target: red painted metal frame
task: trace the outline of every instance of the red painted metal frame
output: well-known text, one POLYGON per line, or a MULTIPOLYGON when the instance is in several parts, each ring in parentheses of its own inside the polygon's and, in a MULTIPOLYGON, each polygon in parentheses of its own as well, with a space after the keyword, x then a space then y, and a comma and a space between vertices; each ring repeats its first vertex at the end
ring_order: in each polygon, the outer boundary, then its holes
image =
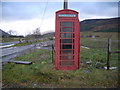
POLYGON ((78 12, 77 12, 73 10, 67 9, 63 9, 65 10, 60 10, 56 12, 56 16, 55 27, 55 66, 56 70, 75 70, 79 68, 80 64, 80 59, 79 61, 80 57, 79 59, 80 55, 80 23, 78 17, 78 12), (74 49, 74 55, 73 53, 74 57, 74 60, 75 64, 70 66, 65 65, 67 66, 61 66, 60 63, 60 22, 74 22, 73 31, 74 29, 74 47, 73 51, 74 49), (60 14, 74 14, 77 16, 75 17, 61 17, 57 16, 60 14))

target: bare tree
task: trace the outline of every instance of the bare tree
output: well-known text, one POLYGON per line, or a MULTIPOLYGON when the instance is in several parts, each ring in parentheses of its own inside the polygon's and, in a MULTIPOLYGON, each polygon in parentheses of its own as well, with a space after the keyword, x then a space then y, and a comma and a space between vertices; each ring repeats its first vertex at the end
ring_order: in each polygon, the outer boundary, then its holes
POLYGON ((10 30, 8 32, 11 36, 13 32, 13 30, 10 30))
POLYGON ((38 38, 41 38, 41 35, 40 28, 36 28, 33 32, 32 37, 34 37, 36 41, 40 39, 38 38))
POLYGON ((36 28, 33 32, 34 35, 41 35, 40 28, 36 28))
POLYGON ((10 30, 7 32, 11 35, 17 35, 17 31, 11 30, 10 30))
POLYGON ((32 34, 31 32, 26 35, 25 40, 27 42, 38 41, 41 37, 41 33, 39 28, 35 28, 37 29, 33 30, 32 34))
POLYGON ((13 31, 15 32, 12 34, 17 36, 18 34, 18 32, 17 31, 13 31))

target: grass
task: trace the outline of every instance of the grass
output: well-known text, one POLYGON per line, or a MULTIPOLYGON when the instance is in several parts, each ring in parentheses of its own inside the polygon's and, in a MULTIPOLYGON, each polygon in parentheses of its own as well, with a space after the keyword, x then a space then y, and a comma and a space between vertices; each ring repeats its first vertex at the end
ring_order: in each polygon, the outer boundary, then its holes
POLYGON ((24 46, 34 44, 40 42, 49 41, 47 40, 39 40, 39 41, 27 42, 18 43, 10 47, 22 46, 24 46))
MULTIPOLYGON (((94 49, 91 51, 92 50, 81 49, 81 68, 75 71, 64 71, 58 70, 57 72, 54 68, 54 65, 52 64, 51 53, 49 50, 36 50, 36 51, 20 57, 15 58, 18 60, 32 61, 34 63, 31 65, 23 65, 11 63, 5 65, 3 71, 3 87, 12 87, 17 88, 21 87, 28 88, 38 88, 55 87, 74 88, 74 87, 83 88, 87 87, 88 88, 93 88, 97 87, 104 88, 117 87, 118 83, 118 71, 116 70, 109 70, 109 71, 102 69, 97 69, 95 65, 96 62, 101 62, 103 66, 107 66, 105 64, 106 62, 105 53, 102 53, 101 55, 101 51, 98 51, 94 49), (90 60, 93 62, 90 64, 86 64, 86 61, 88 61, 90 60), (90 71, 87 73, 85 73, 85 71, 90 71), (97 51, 97 55, 96 53, 97 51), (90 54, 91 52, 91 56, 90 54)), ((113 66, 116 66, 117 58, 115 61, 111 60, 111 62, 115 62, 111 65, 113 66)))
MULTIPOLYGON (((37 41, 27 42, 18 43, 10 47, 23 46, 24 46, 37 43, 40 42, 48 41, 49 39, 45 40, 41 40, 37 41)), ((15 41, 19 41, 20 38, 0 38, 0 42, 2 43, 15 41)), ((22 39, 23 39, 23 38, 22 37, 22 39)))
MULTIPOLYGON (((117 67, 117 69, 113 70, 106 70, 102 68, 106 66, 106 55, 107 55, 106 51, 107 49, 102 47, 106 47, 106 38, 102 38, 102 40, 103 41, 99 42, 101 39, 99 38, 94 39, 92 38, 81 38, 81 43, 83 46, 87 46, 91 48, 89 49, 81 48, 80 59, 80 69, 73 71, 69 71, 55 70, 54 66, 52 62, 52 55, 51 51, 47 50, 41 50, 43 49, 36 50, 33 52, 27 54, 20 57, 16 57, 16 60, 28 61, 32 61, 34 63, 31 65, 23 65, 19 64, 9 63, 3 66, 3 73, 2 71, 3 77, 2 76, 3 81, 3 87, 5 88, 9 87, 14 88, 114 88, 118 87, 118 54, 112 54, 110 60, 110 65, 114 67, 117 67), (85 62, 89 61, 92 62, 88 64, 85 62)), ((112 45, 112 50, 116 50, 119 48, 114 45, 118 43, 116 41, 115 44, 112 45)))
POLYGON ((20 38, 14 38, 10 37, 8 38, 4 38, 0 37, 0 42, 3 43, 8 42, 19 41, 20 38))
POLYGON ((107 33, 103 32, 105 33, 101 32, 97 33, 99 32, 81 32, 81 36, 91 36, 89 35, 94 36, 100 36, 96 38, 81 38, 81 44, 82 46, 86 46, 91 48, 95 48, 99 49, 104 50, 106 51, 108 42, 108 38, 111 37, 112 43, 111 42, 112 47, 112 49, 111 47, 112 51, 115 51, 119 49, 118 46, 118 36, 120 33, 115 33, 117 32, 112 33, 114 32, 110 33, 112 32, 105 32, 107 33))
MULTIPOLYGON (((88 65, 84 62, 91 58, 92 57, 87 57, 87 59, 85 58, 81 58, 81 64, 82 62, 80 69, 79 69, 75 71, 60 71, 62 70, 57 71, 55 70, 51 60, 51 52, 47 50, 38 50, 36 51, 31 53, 23 56, 22 57, 18 57, 15 59, 20 60, 32 61, 34 63, 31 65, 23 65, 11 63, 5 65, 3 71, 3 87, 12 87, 17 88, 21 87, 28 88, 46 88, 46 86, 49 87, 61 87, 68 88, 68 87, 72 88, 76 87, 80 88, 87 87, 104 87, 102 88, 109 87, 117 87, 117 79, 118 81, 117 72, 118 74, 117 70, 109 70, 109 71, 102 69, 96 69, 94 65, 95 62, 97 62, 95 58, 92 58, 93 60, 94 61, 90 64, 92 65, 88 65), (90 73, 86 73, 83 71, 88 70, 90 71, 90 73)), ((82 51, 81 56, 86 54, 84 51, 84 49, 82 49, 82 51)), ((98 56, 96 57, 101 58, 102 58, 105 62, 104 57, 98 56)), ((116 64, 112 65, 115 66, 115 65, 116 64)))
POLYGON ((114 32, 95 32, 88 31, 84 32, 81 32, 81 37, 82 35, 89 36, 90 35, 99 36, 100 39, 106 39, 110 37, 114 40, 115 38, 115 40, 119 38, 118 37, 120 33, 114 32))

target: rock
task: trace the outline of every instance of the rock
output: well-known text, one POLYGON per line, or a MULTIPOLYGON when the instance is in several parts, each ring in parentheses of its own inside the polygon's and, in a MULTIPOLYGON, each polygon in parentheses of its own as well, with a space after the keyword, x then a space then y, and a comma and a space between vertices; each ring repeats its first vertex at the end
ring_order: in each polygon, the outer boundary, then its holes
MULTIPOLYGON (((111 70, 116 69, 118 68, 116 67, 110 67, 109 69, 111 70)), ((107 69, 107 67, 104 67, 104 69, 107 69)))
POLYGON ((100 62, 97 62, 95 65, 95 67, 99 69, 103 69, 104 68, 104 64, 100 62))
POLYGON ((84 70, 83 72, 87 73, 91 73, 91 71, 89 70, 84 70))

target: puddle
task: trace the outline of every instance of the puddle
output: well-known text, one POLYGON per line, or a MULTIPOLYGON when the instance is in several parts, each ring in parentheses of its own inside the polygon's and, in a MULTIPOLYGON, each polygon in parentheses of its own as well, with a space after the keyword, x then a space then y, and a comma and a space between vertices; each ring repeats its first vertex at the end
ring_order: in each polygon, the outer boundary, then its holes
POLYGON ((81 46, 81 48, 90 49, 89 47, 81 46))
POLYGON ((0 48, 2 48, 9 47, 14 45, 16 44, 12 44, 8 45, 0 46, 0 48))

